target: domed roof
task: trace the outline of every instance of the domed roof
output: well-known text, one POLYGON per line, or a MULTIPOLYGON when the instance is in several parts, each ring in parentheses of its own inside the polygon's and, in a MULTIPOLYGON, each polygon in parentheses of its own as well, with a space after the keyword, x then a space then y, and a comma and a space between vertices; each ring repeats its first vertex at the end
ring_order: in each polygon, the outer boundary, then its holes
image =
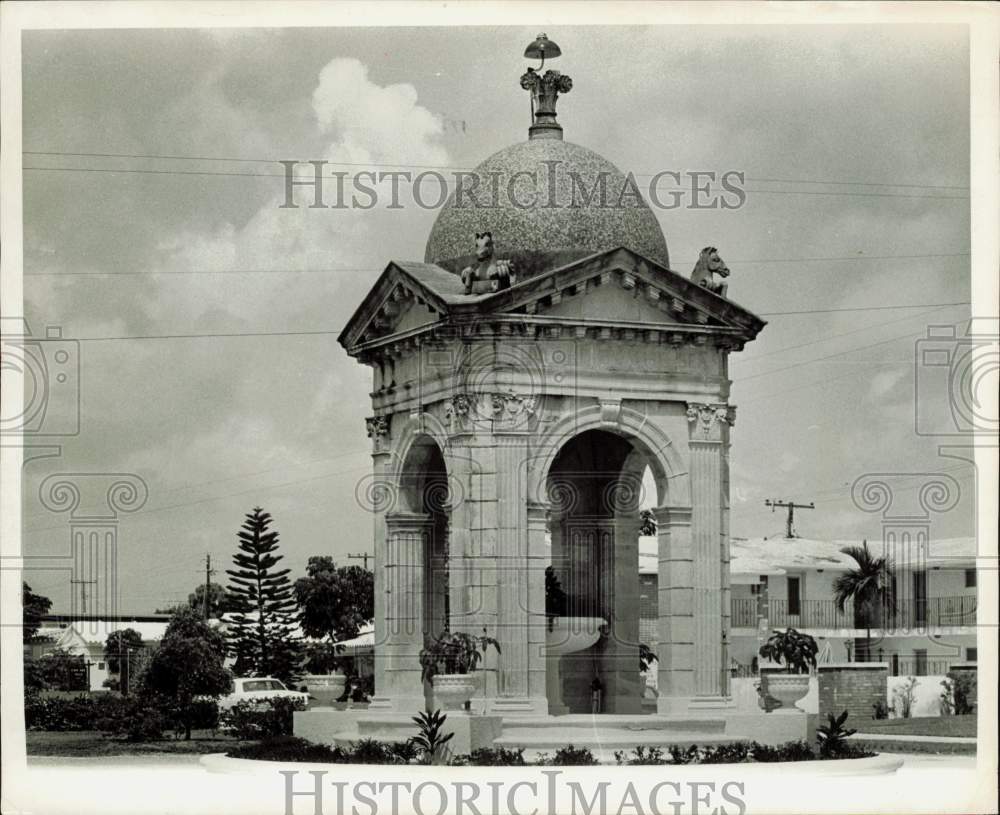
POLYGON ((492 233, 497 258, 517 260, 520 274, 527 276, 599 251, 625 246, 669 268, 668 248, 660 225, 638 190, 615 165, 590 149, 556 138, 533 138, 503 149, 488 158, 473 171, 473 178, 458 176, 457 183, 466 191, 459 202, 454 191, 438 215, 426 245, 425 262, 438 264, 456 273, 475 258, 475 234, 488 231, 492 233))

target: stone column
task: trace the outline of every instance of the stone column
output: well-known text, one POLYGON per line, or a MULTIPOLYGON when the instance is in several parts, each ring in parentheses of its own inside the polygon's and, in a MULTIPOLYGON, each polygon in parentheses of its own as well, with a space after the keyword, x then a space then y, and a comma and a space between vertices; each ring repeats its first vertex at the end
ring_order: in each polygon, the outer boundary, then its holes
POLYGON ((385 513, 393 510, 398 499, 390 464, 390 418, 369 417, 366 421, 367 433, 372 442, 373 471, 368 483, 362 482, 364 487, 356 492, 356 499, 373 514, 374 588, 374 642, 373 663, 375 690, 371 703, 372 708, 391 709, 386 672, 388 659, 383 647, 389 641, 387 635, 387 580, 385 565, 388 561, 385 513))
POLYGON ((393 710, 412 712, 423 710, 426 704, 419 660, 419 655, 425 641, 425 556, 431 541, 433 523, 429 514, 395 511, 386 515, 386 560, 383 568, 385 591, 385 630, 381 635, 385 657, 382 676, 386 690, 379 690, 379 707, 391 706, 393 710))
POLYGON ((722 557, 724 525, 723 500, 723 427, 730 421, 731 411, 726 405, 693 403, 688 406, 691 491, 692 505, 693 600, 694 640, 696 660, 694 667, 694 702, 704 704, 724 703, 725 692, 724 667, 725 633, 723 617, 723 592, 722 557))
POLYGON ((539 635, 538 624, 544 625, 544 553, 537 548, 544 545, 544 537, 538 540, 538 512, 533 513, 535 551, 531 550, 531 533, 527 528, 526 440, 524 434, 516 432, 496 432, 498 427, 513 423, 502 414, 494 422, 497 516, 495 573, 496 585, 496 631, 491 633, 500 641, 502 654, 497 660, 497 682, 495 698, 487 698, 487 712, 529 714, 546 712, 545 693, 533 697, 531 690, 531 675, 533 666, 538 681, 537 653, 544 645, 544 627, 539 635), (536 651, 535 660, 532 655, 533 645, 536 651))
POLYGON ((639 581, 638 542, 640 522, 638 509, 618 513, 615 518, 611 552, 605 557, 606 579, 610 584, 609 638, 604 653, 605 662, 603 671, 605 679, 604 713, 637 714, 642 712, 643 685, 639 670, 639 581))
POLYGON ((546 690, 547 664, 546 634, 548 621, 545 612, 545 570, 551 563, 551 546, 545 541, 548 530, 549 508, 547 504, 531 502, 527 505, 526 542, 527 570, 526 578, 528 625, 527 639, 528 643, 528 695, 534 712, 544 715, 548 713, 547 694, 546 690))
POLYGON ((658 692, 657 709, 659 714, 672 715, 685 712, 690 699, 694 694, 694 669, 695 657, 693 607, 693 555, 691 543, 691 524, 692 510, 688 507, 664 507, 654 509, 657 525, 658 551, 658 614, 659 618, 658 641, 658 692))

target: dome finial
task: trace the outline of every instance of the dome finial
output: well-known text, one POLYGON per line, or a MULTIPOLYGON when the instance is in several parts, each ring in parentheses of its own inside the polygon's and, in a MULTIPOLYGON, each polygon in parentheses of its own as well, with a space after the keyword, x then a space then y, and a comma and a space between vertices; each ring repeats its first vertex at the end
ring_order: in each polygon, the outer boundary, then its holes
POLYGON ((559 93, 568 93, 572 87, 572 81, 570 77, 552 69, 541 73, 546 58, 554 58, 561 55, 561 50, 555 42, 548 39, 546 34, 542 33, 525 49, 525 57, 538 58, 542 61, 537 70, 529 67, 521 79, 521 87, 531 92, 532 123, 529 129, 529 139, 544 138, 562 139, 562 128, 556 121, 556 104, 559 93))

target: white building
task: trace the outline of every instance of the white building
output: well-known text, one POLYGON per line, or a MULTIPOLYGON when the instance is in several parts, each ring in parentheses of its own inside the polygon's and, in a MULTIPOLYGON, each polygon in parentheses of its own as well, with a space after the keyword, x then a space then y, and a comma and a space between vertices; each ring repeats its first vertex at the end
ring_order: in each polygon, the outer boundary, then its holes
POLYGON ((115 631, 131 629, 139 633, 145 647, 156 646, 162 639, 167 627, 167 622, 141 622, 110 620, 84 620, 64 623, 57 626, 46 624, 39 631, 39 635, 50 638, 48 642, 39 647, 39 657, 56 649, 62 650, 74 656, 82 656, 87 667, 89 691, 106 690, 105 682, 110 676, 104 649, 108 635, 115 631))
MULTIPOLYGON (((858 565, 840 550, 862 544, 858 541, 775 538, 765 539, 732 539, 730 569, 730 631, 728 649, 730 668, 737 676, 756 673, 757 650, 774 629, 796 628, 813 636, 819 645, 821 661, 845 661, 860 656, 867 633, 864 621, 850 608, 840 613, 834 600, 833 583, 838 575, 858 565)), ((925 548, 889 556, 893 564, 891 593, 894 607, 881 610, 871 626, 871 658, 889 663, 890 676, 944 675, 952 664, 977 661, 977 605, 976 542, 974 538, 933 539, 925 548)), ((641 637, 656 651, 656 538, 641 538, 641 637)), ((881 542, 868 545, 874 556, 883 555, 881 542)))

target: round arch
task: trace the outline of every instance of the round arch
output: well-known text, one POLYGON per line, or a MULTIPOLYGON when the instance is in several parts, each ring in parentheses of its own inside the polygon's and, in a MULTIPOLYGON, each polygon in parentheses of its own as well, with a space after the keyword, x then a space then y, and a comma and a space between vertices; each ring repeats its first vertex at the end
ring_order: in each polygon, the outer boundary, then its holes
POLYGON ((650 467, 657 489, 657 506, 669 506, 675 508, 689 508, 691 504, 691 489, 688 469, 681 454, 669 436, 642 414, 629 408, 609 410, 606 405, 594 405, 563 417, 535 440, 536 453, 531 459, 528 469, 528 499, 543 505, 548 504, 547 479, 553 463, 561 450, 575 437, 589 430, 603 430, 623 437, 636 446, 650 467))

